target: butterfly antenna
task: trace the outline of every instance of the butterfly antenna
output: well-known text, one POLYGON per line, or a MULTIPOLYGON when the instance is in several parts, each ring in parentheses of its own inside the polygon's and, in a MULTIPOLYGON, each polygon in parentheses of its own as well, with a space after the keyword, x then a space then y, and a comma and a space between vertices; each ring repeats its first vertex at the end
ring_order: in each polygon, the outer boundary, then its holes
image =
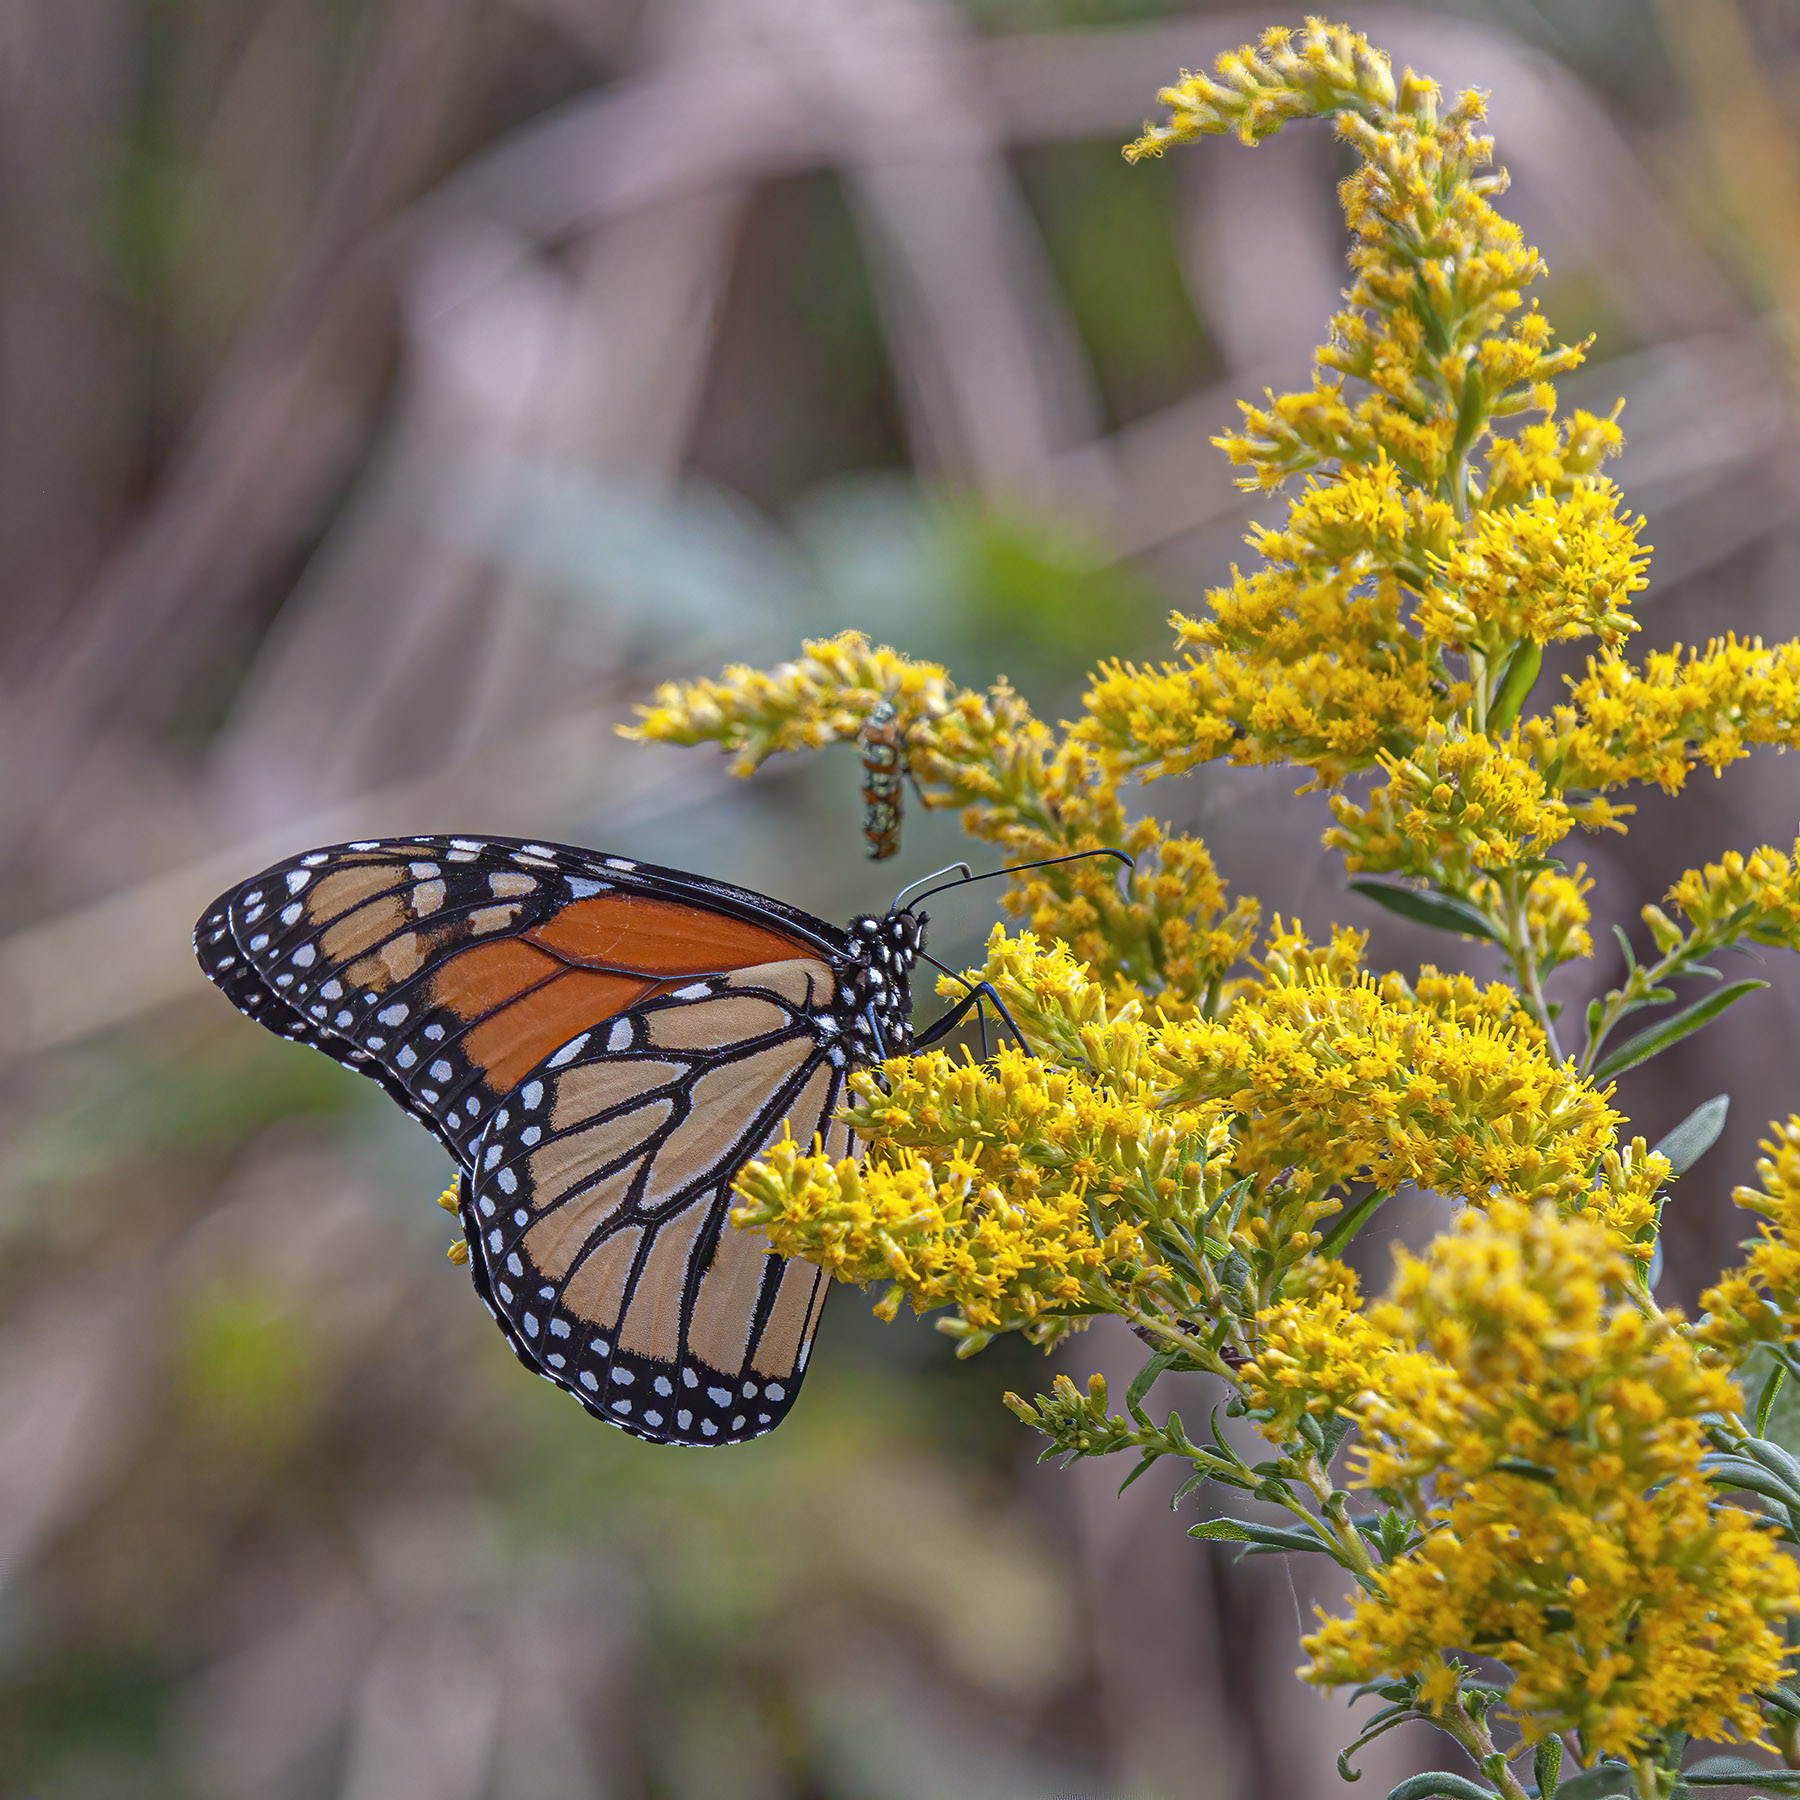
POLYGON ((945 867, 902 888, 891 903, 889 911, 890 917, 899 910, 901 900, 915 889, 936 881, 942 876, 955 871, 961 871, 959 882, 943 884, 948 887, 976 879, 969 864, 959 861, 945 867))
MULTIPOLYGON (((966 864, 952 864, 950 868, 962 868, 966 873, 957 881, 943 883, 936 887, 927 887, 925 893, 919 895, 915 906, 935 893, 954 886, 1097 857, 1110 857, 1122 863, 1127 871, 1135 869, 1135 859, 1117 848, 1100 848, 989 871, 978 876, 968 873, 966 864)), ((897 897, 893 910, 898 909, 900 896, 937 879, 935 874, 912 884, 897 897)), ((939 871, 939 875, 951 872, 947 869, 939 871)))

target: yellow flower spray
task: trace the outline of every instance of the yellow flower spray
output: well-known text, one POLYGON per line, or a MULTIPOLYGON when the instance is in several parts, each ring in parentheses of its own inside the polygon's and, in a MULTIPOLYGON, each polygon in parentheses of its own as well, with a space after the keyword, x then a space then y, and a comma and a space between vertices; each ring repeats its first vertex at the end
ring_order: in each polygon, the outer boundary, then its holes
POLYGON ((1466 1749, 1480 1775, 1419 1777, 1409 1796, 1668 1795, 1749 1775, 1728 1757, 1688 1762, 1692 1738, 1772 1743, 1800 1771, 1787 1622, 1799 1609, 1800 1463, 1763 1434, 1779 1381, 1800 1371, 1800 1115, 1776 1130, 1758 1187, 1736 1196, 1763 1221, 1746 1263, 1709 1290, 1697 1325, 1656 1304, 1650 1286, 1665 1190, 1718 1136, 1724 1104, 1710 1102, 1648 1149, 1612 1108, 1610 1078, 1702 1028, 1762 983, 1717 986, 1620 1042, 1631 1014, 1676 1000, 1714 952, 1744 942, 1800 948, 1800 848, 1723 854, 1641 911, 1653 950, 1573 1022, 1545 994, 1551 972, 1594 956, 1585 867, 1557 859, 1572 831, 1625 831, 1632 807, 1609 796, 1800 739, 1800 645, 1737 640, 1629 655, 1649 550, 1602 465, 1623 442, 1616 418, 1558 411, 1554 381, 1583 360, 1524 296, 1544 265, 1493 204, 1505 191, 1473 92, 1451 104, 1348 29, 1315 21, 1243 48, 1161 93, 1170 116, 1126 149, 1132 160, 1215 134, 1256 142, 1296 120, 1329 119, 1357 160, 1342 189, 1354 278, 1305 392, 1266 396, 1220 444, 1247 489, 1285 495, 1281 525, 1251 529, 1255 563, 1174 624, 1175 660, 1100 667, 1072 724, 1052 729, 1003 682, 981 693, 850 632, 775 670, 662 688, 631 736, 724 748, 744 775, 773 753, 854 741, 874 708, 890 704, 920 793, 1014 863, 1111 846, 1137 859, 1125 883, 1103 859, 1018 875, 981 968, 1025 1039, 981 1064, 931 1052, 856 1075, 850 1111, 860 1162, 788 1142, 741 1173, 736 1221, 850 1282, 884 1284, 876 1311, 934 1310, 963 1355, 1012 1330, 1048 1347, 1101 1313, 1127 1319, 1152 1352, 1117 1412, 1100 1377, 1008 1403, 1061 1454, 1183 1460, 1194 1479, 1274 1505, 1285 1522, 1209 1517, 1192 1532, 1262 1552, 1321 1553, 1355 1578, 1357 1600, 1305 1639, 1307 1680, 1356 1684, 1383 1702, 1359 1740, 1426 1718, 1466 1749), (1226 888, 1203 843, 1126 813, 1124 787, 1218 760, 1297 767, 1328 794, 1352 887, 1406 918, 1496 946, 1507 979, 1367 970, 1358 932, 1319 943, 1226 888), (1387 1297, 1366 1301, 1340 1253, 1389 1195, 1410 1184, 1461 1202, 1454 1230, 1399 1265, 1387 1297), (1163 1373, 1210 1372, 1269 1447, 1253 1466, 1216 1431, 1153 1422, 1142 1401, 1163 1373), (1537 697, 1544 646, 1587 638, 1595 649, 1561 701, 1537 697), (1735 1382, 1754 1358, 1767 1377, 1752 1403, 1735 1382))

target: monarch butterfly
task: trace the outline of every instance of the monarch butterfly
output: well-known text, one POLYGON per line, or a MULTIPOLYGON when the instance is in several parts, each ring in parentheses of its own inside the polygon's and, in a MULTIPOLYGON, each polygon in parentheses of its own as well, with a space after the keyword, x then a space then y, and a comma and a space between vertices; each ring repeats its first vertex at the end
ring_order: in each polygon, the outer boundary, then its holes
POLYGON ((865 804, 863 827, 870 860, 886 860, 896 854, 899 845, 903 813, 903 778, 906 774, 905 733, 899 723, 897 709, 891 698, 884 697, 872 708, 859 733, 864 771, 862 794, 865 804))
POLYGON ((726 1229, 733 1178, 785 1125, 839 1157, 853 1148, 838 1111, 850 1071, 937 1041, 992 992, 979 986, 917 1038, 911 1029, 910 972, 923 950, 927 919, 918 901, 838 927, 782 902, 699 876, 567 846, 486 838, 364 840, 288 858, 228 891, 198 921, 194 946, 203 971, 249 1018, 371 1076, 457 1158, 457 1204, 475 1286, 520 1360, 608 1422, 649 1441, 715 1446, 768 1432, 793 1405, 827 1289, 821 1270, 775 1257, 759 1234, 726 1229))

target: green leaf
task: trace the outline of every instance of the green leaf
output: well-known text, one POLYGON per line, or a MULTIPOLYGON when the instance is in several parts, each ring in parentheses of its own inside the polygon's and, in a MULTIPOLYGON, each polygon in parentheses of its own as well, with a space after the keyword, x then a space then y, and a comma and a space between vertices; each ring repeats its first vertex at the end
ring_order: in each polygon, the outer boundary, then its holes
POLYGON ((1124 1479, 1117 1490, 1120 1495, 1161 1459, 1157 1453, 1146 1452, 1141 1456, 1140 1460, 1124 1479))
POLYGON ((1353 1768, 1349 1759, 1358 1751, 1396 1727, 1416 1720, 1421 1717, 1408 1703, 1387 1706, 1367 1721, 1362 1732, 1357 1739, 1338 1753, 1337 1766, 1340 1778, 1347 1782, 1356 1782, 1362 1778, 1362 1772, 1353 1768))
POLYGON ((1786 1483, 1796 1496, 1796 1503, 1800 1503, 1800 1462, 1778 1443, 1759 1437, 1744 1440, 1742 1452, 1786 1483))
POLYGON ((1555 1790, 1555 1800, 1609 1800, 1615 1796, 1636 1796, 1637 1789, 1633 1771, 1627 1765, 1610 1763, 1582 1772, 1561 1783, 1555 1790))
POLYGON ((1493 1800, 1497 1790, 1452 1773, 1439 1771, 1420 1774, 1403 1781, 1389 1792, 1386 1800, 1493 1800))
POLYGON ((1671 1163, 1671 1178, 1683 1176, 1716 1142, 1725 1125, 1729 1106, 1729 1094, 1720 1094, 1696 1107, 1655 1145, 1652 1153, 1663 1155, 1671 1163))
POLYGON ((1514 721, 1537 679, 1543 661, 1543 646, 1526 639, 1517 645, 1508 662, 1497 693, 1488 711, 1487 730, 1490 735, 1504 732, 1514 721))
POLYGON ((1329 1552, 1334 1548, 1315 1531, 1304 1527, 1286 1528, 1230 1519, 1201 1522, 1188 1530, 1188 1536, 1210 1540, 1240 1542, 1251 1546, 1250 1554, 1294 1551, 1329 1552))
POLYGON ((1763 980, 1748 980, 1733 984, 1637 1035, 1608 1055, 1593 1072, 1592 1080, 1603 1081, 1641 1064, 1702 1028, 1748 994, 1768 986, 1763 980))
POLYGON ((1490 941, 1498 941, 1494 927, 1484 914, 1467 901, 1432 890, 1411 889, 1368 878, 1357 878, 1350 881, 1350 889, 1409 921, 1434 928, 1490 941))
POLYGON ((1334 1456, 1354 1427, 1354 1422, 1348 1414, 1332 1414, 1323 1427, 1324 1442, 1319 1452, 1321 1467, 1328 1467, 1334 1456))
POLYGON ((1372 1211, 1390 1197, 1391 1190, 1376 1185, 1365 1195, 1344 1210, 1323 1237, 1315 1254, 1321 1258, 1335 1256, 1338 1251, 1366 1222, 1372 1211))
POLYGON ((1181 1352, 1172 1351, 1153 1354, 1133 1378, 1126 1395, 1126 1407, 1132 1417, 1142 1423, 1148 1423, 1142 1411, 1142 1402, 1159 1376, 1180 1358, 1181 1352))
POLYGON ((1755 1405, 1755 1429, 1759 1438, 1765 1434, 1770 1412, 1785 1380, 1787 1371, 1784 1365, 1779 1362, 1773 1362, 1755 1405))
POLYGON ((1508 1474, 1527 1479, 1552 1487, 1557 1486, 1558 1478, 1554 1469, 1519 1458, 1510 1457, 1498 1459, 1492 1466, 1492 1472, 1508 1474))
POLYGON ((1743 1458, 1709 1457, 1702 1463, 1702 1472, 1715 1486, 1746 1490, 1774 1500, 1785 1507, 1800 1506, 1800 1497, 1788 1484, 1755 1462, 1743 1458))
POLYGON ((1789 1687, 1779 1684, 1771 1689, 1759 1691, 1758 1697, 1770 1708, 1791 1718, 1800 1718, 1800 1693, 1789 1687))
POLYGON ((1682 1780, 1692 1787, 1718 1787, 1751 1786, 1792 1792, 1800 1789, 1800 1770, 1767 1767, 1737 1756, 1719 1755, 1706 1758, 1682 1772, 1682 1780))
POLYGON ((1628 936, 1618 924, 1614 923, 1612 927, 1623 954, 1628 974, 1635 971, 1637 967, 1636 957, 1628 936))
POLYGON ((1556 1800, 1563 1753, 1563 1744, 1561 1738, 1552 1734, 1538 1740, 1534 1755, 1534 1772, 1541 1800, 1556 1800))

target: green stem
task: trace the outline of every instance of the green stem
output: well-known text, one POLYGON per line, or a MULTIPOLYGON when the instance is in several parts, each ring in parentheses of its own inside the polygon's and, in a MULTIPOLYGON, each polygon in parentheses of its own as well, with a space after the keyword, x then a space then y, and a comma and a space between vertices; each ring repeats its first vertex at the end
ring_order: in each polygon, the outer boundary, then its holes
POLYGON ((1525 1789, 1509 1765, 1501 1756, 1485 1723, 1471 1715, 1459 1692, 1453 1709, 1433 1716, 1433 1721, 1462 1747, 1478 1765, 1486 1778, 1495 1782, 1505 1800, 1530 1800, 1525 1789))
MULTIPOLYGON (((1109 1309, 1172 1349, 1190 1357, 1208 1371, 1221 1377, 1238 1390, 1239 1386, 1234 1370, 1205 1341, 1162 1317, 1131 1304, 1113 1302, 1109 1309)), ((1238 1341, 1233 1346, 1247 1357, 1248 1353, 1238 1341)))
POLYGON ((1548 1048, 1554 1061, 1560 1065, 1565 1059, 1542 987, 1537 960, 1532 948, 1526 897, 1529 890, 1529 879, 1516 870, 1508 870, 1497 879, 1505 902, 1503 916, 1500 921, 1504 934, 1504 948, 1513 967, 1527 1009, 1545 1032, 1548 1048))
POLYGON ((1319 1505, 1319 1517, 1314 1523, 1323 1523, 1343 1553, 1341 1560, 1371 1588, 1378 1586, 1379 1568, 1362 1536, 1350 1522, 1340 1496, 1316 1451, 1309 1449, 1303 1459, 1295 1458, 1301 1477, 1319 1505))
POLYGON ((1606 1038, 1628 1010, 1646 994, 1681 973, 1685 966, 1709 954, 1719 946, 1704 939, 1697 933, 1676 946, 1656 963, 1647 967, 1641 965, 1629 974, 1624 985, 1606 996, 1601 1016, 1585 1047, 1577 1067, 1579 1074, 1586 1078, 1598 1063, 1606 1038))

